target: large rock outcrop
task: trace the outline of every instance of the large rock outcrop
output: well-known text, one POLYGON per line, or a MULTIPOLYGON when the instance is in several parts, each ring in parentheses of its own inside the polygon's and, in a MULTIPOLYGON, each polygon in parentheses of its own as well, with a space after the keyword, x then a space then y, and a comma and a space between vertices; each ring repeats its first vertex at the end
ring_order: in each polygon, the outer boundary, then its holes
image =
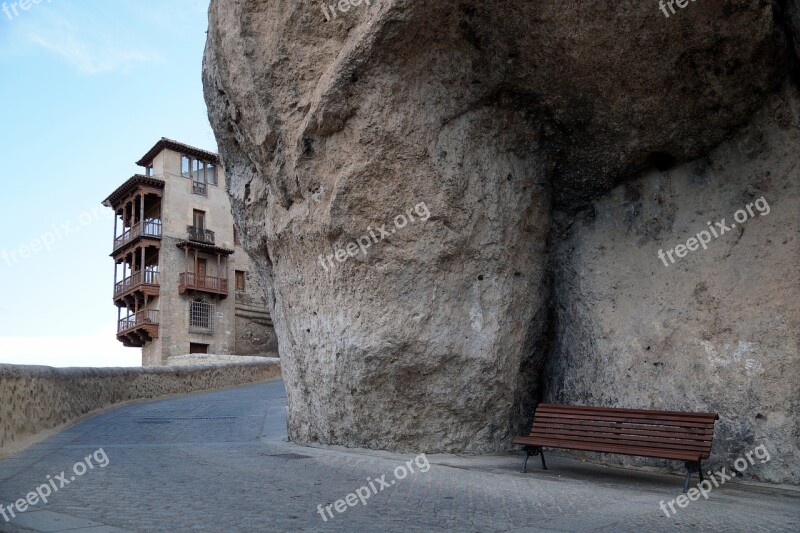
MULTIPOLYGON (((600 325, 612 308, 613 284, 585 293, 563 285, 592 267, 568 252, 590 246, 582 239, 593 230, 610 241, 599 253, 609 271, 616 267, 601 253, 617 240, 630 239, 629 228, 590 224, 571 234, 570 225, 598 209, 595 199, 611 191, 606 202, 649 168, 663 169, 701 158, 744 126, 785 83, 785 99, 796 99, 796 88, 787 81, 793 62, 797 3, 756 1, 700 1, 666 18, 655 3, 621 2, 384 0, 361 4, 327 22, 317 3, 214 1, 211 5, 204 78, 209 113, 230 180, 229 189, 245 243, 267 278, 289 400, 291 437, 297 441, 429 451, 482 451, 508 448, 510 436, 529 420, 531 406, 546 393, 565 398, 594 397, 587 381, 568 372, 605 364, 615 344, 633 343, 634 329, 599 330, 596 324, 573 324, 596 313, 600 325), (599 333, 609 337, 608 345, 593 347, 599 333)), ((633 397, 623 375, 607 370, 603 399, 609 406, 641 400, 654 409, 674 404, 674 397, 633 397)), ((653 239, 676 240, 685 227, 631 216, 630 224, 653 239)), ((695 201, 718 194, 711 186, 690 190, 668 173, 659 178, 695 201)), ((702 334, 694 311, 671 318, 691 336, 702 334)), ((715 175, 732 189, 750 186, 750 176, 715 175)), ((798 352, 788 336, 773 348, 795 362, 798 352)), ((737 337, 708 330, 716 347, 737 337)), ((766 342, 767 329, 757 329, 744 342, 766 342)), ((722 393, 703 405, 722 410, 722 393)), ((615 276, 641 276, 619 264, 615 276)), ((709 253, 697 269, 714 270, 709 253)), ((725 294, 729 305, 748 294, 725 294)), ((636 280, 650 290, 655 286, 649 278, 636 280)), ((706 283, 709 292, 729 288, 706 283)), ((676 354, 687 363, 696 353, 676 354)), ((643 292, 645 300, 667 296, 643 292)), ((792 306, 787 292, 779 302, 792 306)))

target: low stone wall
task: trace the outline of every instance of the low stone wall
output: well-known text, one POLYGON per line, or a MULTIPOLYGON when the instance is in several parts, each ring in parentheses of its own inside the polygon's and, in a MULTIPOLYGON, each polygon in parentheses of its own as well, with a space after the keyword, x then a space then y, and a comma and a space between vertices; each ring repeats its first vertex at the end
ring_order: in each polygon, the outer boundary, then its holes
POLYGON ((91 412, 119 403, 223 388, 280 379, 281 375, 279 359, 269 358, 259 362, 185 366, 137 368, 76 368, 60 369, 48 367, 0 365, 0 457, 11 454, 37 440, 49 431, 74 421, 91 412))
POLYGON ((167 358, 166 364, 169 366, 181 366, 205 364, 225 364, 251 362, 261 362, 265 360, 271 360, 277 358, 277 353, 269 357, 265 356, 220 355, 214 354, 188 354, 186 355, 171 356, 167 358))

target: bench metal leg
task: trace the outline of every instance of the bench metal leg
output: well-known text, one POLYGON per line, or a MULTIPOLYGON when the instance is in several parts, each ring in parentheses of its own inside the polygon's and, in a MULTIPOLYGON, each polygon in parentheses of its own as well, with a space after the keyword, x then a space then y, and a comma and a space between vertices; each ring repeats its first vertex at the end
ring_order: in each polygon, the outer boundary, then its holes
POLYGON ((687 471, 684 483, 683 493, 687 493, 688 492, 691 475, 694 471, 698 471, 701 482, 703 481, 703 476, 701 467, 701 462, 685 462, 687 471))
POLYGON ((526 446, 525 449, 526 455, 523 464, 522 469, 522 473, 528 472, 526 468, 529 457, 532 456, 540 455, 543 470, 547 470, 542 447, 532 447, 526 446))
POLYGON ((531 455, 531 448, 526 446, 525 449, 526 454, 525 457, 522 468, 522 473, 527 473, 527 469, 526 468, 528 460, 531 455))

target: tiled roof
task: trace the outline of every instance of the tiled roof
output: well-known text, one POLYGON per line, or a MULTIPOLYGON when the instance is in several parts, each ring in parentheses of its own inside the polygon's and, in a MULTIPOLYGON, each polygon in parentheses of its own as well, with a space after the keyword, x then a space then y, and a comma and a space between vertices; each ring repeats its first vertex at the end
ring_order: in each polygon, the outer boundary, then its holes
POLYGON ((126 196, 131 191, 140 185, 147 185, 159 188, 163 188, 165 183, 163 180, 139 174, 136 174, 129 179, 119 187, 101 203, 108 207, 113 208, 117 202, 126 196))
POLYGON ((204 251, 211 253, 219 253, 225 255, 231 255, 235 253, 234 250, 224 248, 213 245, 202 243, 195 241, 185 240, 181 240, 176 243, 177 248, 184 248, 186 245, 190 248, 196 249, 204 251))
POLYGON ((135 164, 145 167, 151 164, 157 155, 165 149, 169 149, 178 152, 212 163, 219 163, 219 158, 218 154, 194 147, 163 137, 135 164))

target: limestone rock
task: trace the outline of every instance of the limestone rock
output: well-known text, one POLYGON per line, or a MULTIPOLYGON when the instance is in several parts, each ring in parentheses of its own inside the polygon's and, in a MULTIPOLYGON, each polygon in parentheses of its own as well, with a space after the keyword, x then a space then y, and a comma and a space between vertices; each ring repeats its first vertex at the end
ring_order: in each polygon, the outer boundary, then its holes
MULTIPOLYGON (((290 435, 294 440, 419 451, 483 451, 509 448, 511 436, 529 422, 532 405, 545 394, 541 372, 544 361, 561 353, 554 327, 566 323, 550 307, 567 297, 551 279, 564 279, 567 258, 558 241, 565 227, 561 218, 581 217, 593 200, 647 170, 702 157, 746 123, 788 76, 792 38, 787 11, 758 0, 696 2, 667 19, 653 2, 613 2, 384 0, 351 8, 327 23, 318 3, 212 1, 204 71, 206 98, 230 184, 236 220, 243 226, 243 242, 256 259, 269 287, 290 409, 290 435), (339 263, 334 254, 383 226, 395 232, 339 263), (431 213, 397 229, 394 218, 422 204, 431 213)), ((579 340, 589 342, 596 331, 586 325, 579 340)), ((607 333, 614 342, 632 342, 625 334, 607 333)), ((602 314, 608 303, 594 300, 592 312, 602 314)), ((553 379, 567 378, 552 366, 553 379)))
MULTIPOLYGON (((749 472, 774 482, 800 482, 800 387, 800 235, 800 99, 793 89, 770 99, 749 127, 702 158, 664 172, 650 171, 608 193, 578 218, 559 214, 561 232, 554 254, 556 323, 548 376, 548 400, 559 403, 720 413, 710 465, 727 466, 762 443, 770 450, 771 460, 749 472), (668 251, 709 229, 709 221, 718 233, 700 236, 706 246, 664 262, 658 256, 659 250, 668 251)), ((641 462, 610 455, 605 460, 641 462)))

